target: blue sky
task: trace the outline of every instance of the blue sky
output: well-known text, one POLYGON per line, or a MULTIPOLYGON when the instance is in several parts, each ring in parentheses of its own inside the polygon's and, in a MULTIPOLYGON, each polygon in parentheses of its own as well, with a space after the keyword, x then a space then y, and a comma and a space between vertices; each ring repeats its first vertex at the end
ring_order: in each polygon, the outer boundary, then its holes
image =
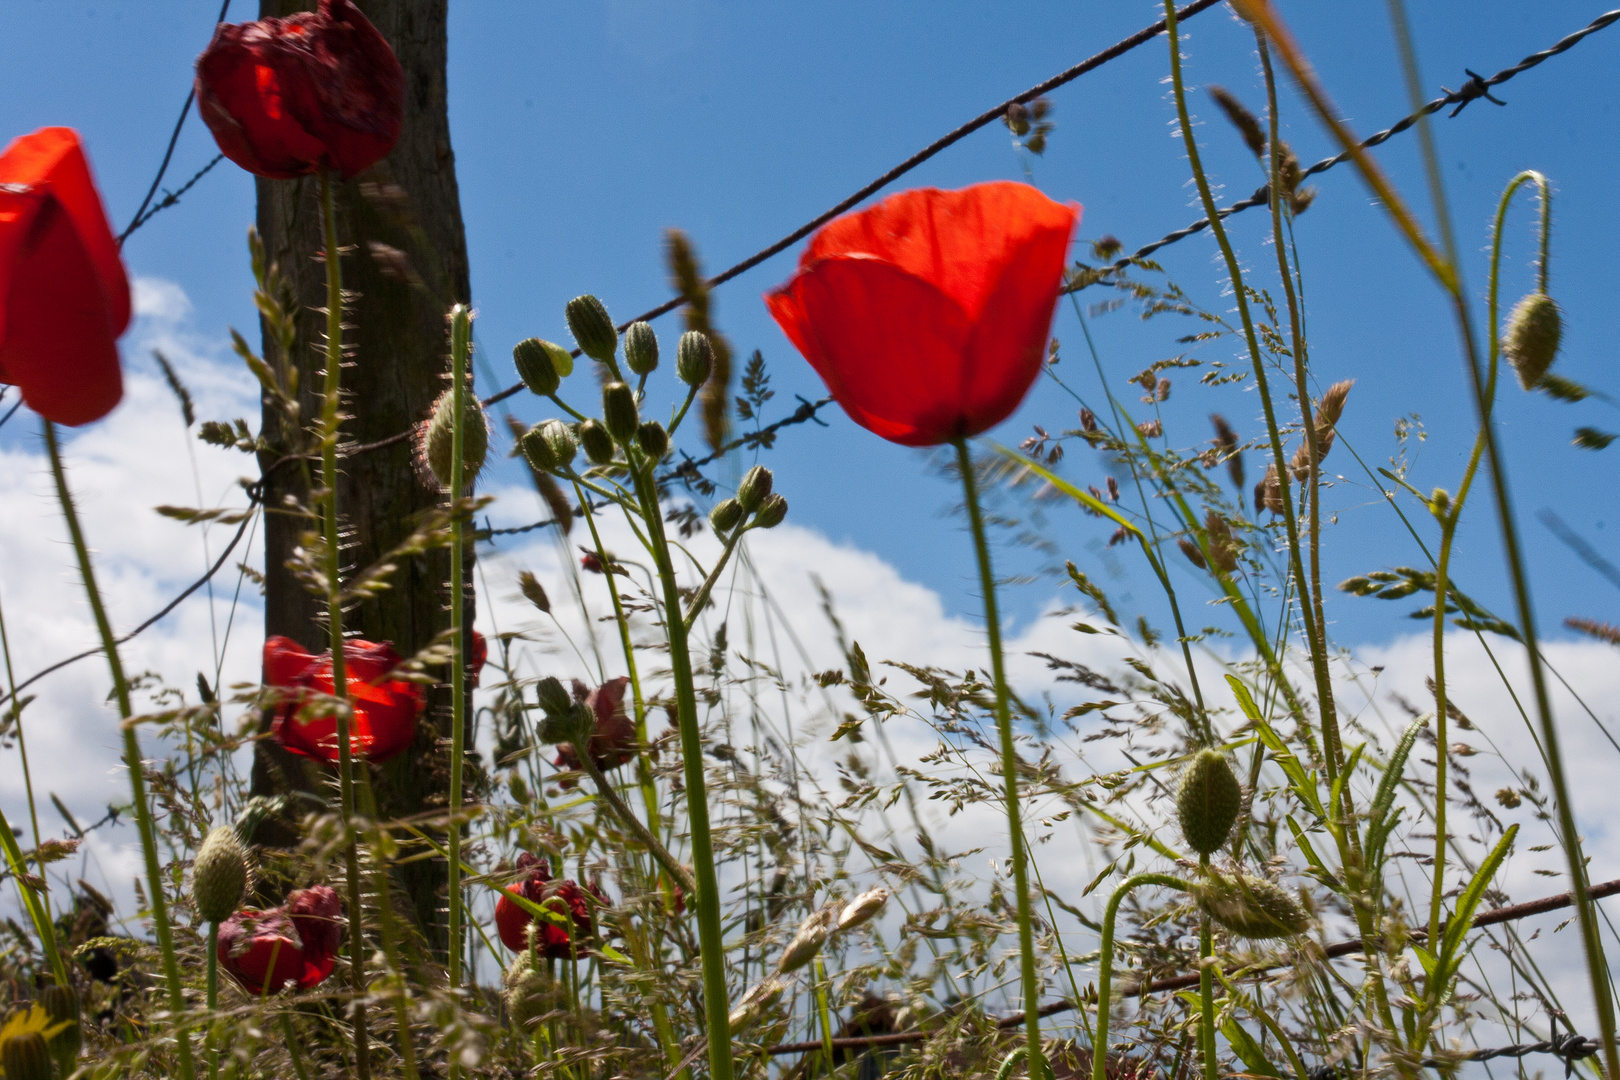
MULTIPOLYGON (((560 313, 569 296, 595 291, 621 319, 667 297, 658 244, 667 225, 688 230, 712 273, 778 237, 960 122, 1157 18, 1151 3, 824 3, 813 5, 650 0, 521 4, 463 0, 452 5, 449 80, 454 141, 471 252, 479 341, 503 383, 510 380, 510 345, 529 334, 567 340, 560 313)), ((1425 432, 1412 482, 1454 488, 1471 440, 1472 416, 1449 311, 1348 168, 1319 179, 1320 196, 1298 227, 1318 382, 1357 378, 1341 432, 1371 465, 1388 461, 1397 417, 1420 414, 1425 432)), ((1609 88, 1620 32, 1612 28, 1499 90, 1509 107, 1480 103, 1435 126, 1471 292, 1482 294, 1487 225, 1498 191, 1519 168, 1542 168, 1556 184, 1553 289, 1568 315, 1560 372, 1602 388, 1610 383, 1618 222, 1609 207, 1615 106, 1609 88)), ((147 4, 12 1, 0 50, 0 135, 67 123, 83 132, 113 218, 121 227, 145 192, 217 9, 215 0, 147 4)), ((1054 197, 1084 203, 1083 240, 1111 232, 1132 248, 1201 216, 1174 126, 1163 38, 1053 94, 1057 129, 1044 159, 1022 157, 999 124, 981 131, 917 170, 904 183, 948 186, 1027 175, 1054 197)), ((883 443, 833 412, 829 427, 790 431, 768 455, 796 522, 869 550, 942 595, 952 613, 976 609, 967 541, 947 517, 956 495, 919 453, 883 443)), ((1598 546, 1619 523, 1610 458, 1568 445, 1577 423, 1620 430, 1620 417, 1595 400, 1572 406, 1529 397, 1510 384, 1502 391, 1502 431, 1545 628, 1569 613, 1605 617, 1616 595, 1534 519, 1548 507, 1598 546)), ((251 179, 226 163, 131 240, 125 253, 133 274, 175 281, 191 299, 199 335, 253 326, 243 234, 253 215, 251 179)), ((1464 79, 1463 67, 1490 74, 1586 23, 1601 9, 1577 2, 1413 4, 1427 97, 1464 79)), ((1363 135, 1406 113, 1385 4, 1362 0, 1329 5, 1282 4, 1343 112, 1363 135)), ((1201 88, 1219 82, 1257 108, 1264 100, 1251 36, 1227 11, 1217 8, 1186 24, 1184 50, 1207 164, 1234 199, 1261 178, 1201 88)), ((728 284, 716 297, 719 321, 741 353, 762 349, 778 392, 771 418, 823 390, 767 316, 759 295, 791 273, 793 251, 728 284)), ((1362 473, 1328 494, 1327 579, 1422 559, 1362 473)), ((1182 327, 1118 312, 1092 323, 1104 368, 1116 382, 1177 351, 1182 327)), ((1164 408, 1166 427, 1179 446, 1208 439, 1208 412, 1223 412, 1247 438, 1260 433, 1258 403, 1244 389, 1200 387, 1187 377, 1164 408)), ((1128 560, 1101 560, 1102 522, 1054 506, 1046 525, 1068 555, 1102 577, 1125 602, 1152 606, 1150 579, 1128 560)), ((1465 523, 1460 586, 1505 614, 1510 608, 1484 490, 1465 523)), ((1400 616, 1411 606, 1343 597, 1331 603, 1335 632, 1346 643, 1381 641, 1417 627, 1400 616)), ((1165 251, 1168 273, 1202 302, 1224 311, 1223 271, 1207 236, 1165 251)), ((1043 383, 994 437, 1014 445, 1035 425, 1074 427, 1075 403, 1058 387, 1043 383)), ((1090 400, 1101 397, 1072 311, 1061 310, 1054 327, 1066 359, 1060 370, 1090 400)), ((1527 200, 1513 216, 1504 297, 1510 304, 1531 282, 1532 213, 1527 200)), ((1378 154, 1427 222, 1431 216, 1410 134, 1378 154)), ((1283 105, 1288 137, 1308 162, 1330 151, 1325 135, 1290 90, 1283 105)), ((181 137, 166 187, 178 186, 215 152, 204 128, 193 119, 181 137)), ((1261 214, 1248 214, 1233 227, 1246 266, 1271 285, 1261 214)), ((1047 583, 1012 590, 1005 603, 1025 620, 1051 599, 1047 583)), ((1064 467, 1080 483, 1101 483, 1103 464, 1076 447, 1064 467)), ((1225 341, 1193 355, 1244 363, 1225 341)), ((1205 588, 1189 566, 1176 569, 1187 596, 1205 588)), ((0 440, 28 437, 13 423, 0 440)), ((254 14, 238 0, 232 19, 254 14)))

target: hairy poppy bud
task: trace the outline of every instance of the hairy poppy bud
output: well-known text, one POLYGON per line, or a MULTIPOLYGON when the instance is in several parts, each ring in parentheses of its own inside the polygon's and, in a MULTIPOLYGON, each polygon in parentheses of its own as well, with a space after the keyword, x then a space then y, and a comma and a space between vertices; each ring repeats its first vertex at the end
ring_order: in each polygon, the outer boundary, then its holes
POLYGON ((1273 881, 1238 870, 1225 873, 1211 870, 1192 886, 1193 895, 1212 919, 1234 933, 1250 939, 1265 939, 1286 937, 1304 932, 1309 926, 1308 916, 1295 897, 1273 881))
POLYGON ((566 714, 573 707, 573 698, 557 678, 549 676, 539 681, 536 689, 538 703, 547 714, 554 715, 566 714))
POLYGON ((735 498, 728 498, 717 504, 710 512, 709 519, 712 527, 719 533, 728 533, 740 523, 745 515, 742 505, 735 498))
POLYGON ((659 359, 659 348, 656 335, 652 327, 646 321, 638 321, 627 328, 624 341, 625 363, 634 374, 646 376, 656 369, 659 359))
POLYGON ((746 511, 752 512, 760 508, 767 496, 771 494, 773 486, 773 476, 770 470, 757 464, 751 468, 739 485, 736 497, 746 511))
MULTIPOLYGON (((433 478, 442 487, 451 488, 454 433, 452 427, 454 412, 453 390, 445 390, 436 401, 431 415, 422 430, 419 442, 419 454, 433 478)), ((488 423, 478 399, 470 391, 466 394, 463 421, 463 488, 470 486, 482 468, 488 448, 488 423)))
POLYGON ((627 444, 635 437, 640 423, 634 391, 625 383, 615 381, 603 386, 603 423, 608 433, 618 443, 627 444))
POLYGON ((387 155, 399 138, 403 120, 405 79, 402 67, 386 40, 349 0, 320 0, 319 10, 237 24, 220 23, 196 65, 195 90, 198 110, 225 156, 255 175, 285 179, 333 168, 347 180, 387 155))
POLYGON ((605 364, 612 362, 617 349, 618 334, 606 309, 600 300, 591 295, 582 295, 569 301, 565 309, 566 321, 581 350, 588 356, 605 364))
POLYGON ((637 442, 643 452, 653 461, 659 461, 668 453, 670 444, 669 434, 658 421, 646 421, 639 426, 636 436, 637 442))
POLYGON ((764 500, 754 518, 753 525, 758 528, 768 529, 776 527, 784 520, 788 510, 787 500, 782 495, 773 493, 764 500))
POLYGON ((826 942, 832 930, 836 911, 829 908, 813 914, 803 922, 784 950, 778 964, 778 974, 786 974, 801 968, 810 962, 826 942))
POLYGON ((53 984, 41 988, 38 1001, 45 1010, 52 1026, 67 1025, 47 1038, 47 1048, 55 1060, 60 1076, 65 1078, 73 1073, 83 1041, 80 1023, 80 1008, 78 996, 72 988, 53 984))
POLYGON ((535 963, 526 948, 521 952, 504 974, 504 988, 503 997, 508 1013, 514 1025, 521 1030, 526 1030, 544 1016, 569 1007, 569 999, 560 985, 535 963))
POLYGON ((199 915, 208 923, 222 923, 239 907, 246 890, 248 874, 247 853, 233 828, 221 826, 210 831, 199 850, 194 862, 193 897, 199 915))
POLYGON ((595 465, 606 465, 614 459, 614 447, 612 438, 602 424, 593 419, 588 419, 578 424, 575 432, 576 436, 588 459, 595 465))
POLYGON ((835 928, 836 932, 842 933, 864 924, 879 914, 886 905, 891 895, 887 888, 879 886, 857 896, 847 904, 839 915, 835 928))
POLYGON ((1201 855, 1212 855, 1224 844, 1241 810, 1242 792, 1238 781, 1224 755, 1212 749, 1204 749, 1195 755, 1183 769, 1176 798, 1177 814, 1182 831, 1190 847, 1201 855))
POLYGON ((7 1080, 53 1080, 53 1068, 45 1038, 36 1030, 25 1030, 8 1036, 0 1046, 0 1065, 7 1080))
POLYGON ((520 378, 528 389, 536 395, 544 397, 554 394, 560 386, 561 379, 572 371, 572 357, 567 350, 556 344, 537 338, 531 338, 520 342, 513 349, 514 362, 520 378))
POLYGON ((525 457, 534 468, 543 472, 559 472, 566 469, 572 463, 578 448, 575 436, 565 424, 555 418, 543 422, 530 429, 521 439, 520 447, 525 457))
POLYGON ((1561 337, 1561 312, 1555 301, 1544 292, 1534 292, 1521 299, 1509 315, 1502 342, 1503 352, 1516 371, 1522 386, 1527 390, 1533 389, 1547 372, 1555 360, 1561 337))
POLYGON ((682 382, 693 387, 703 384, 708 378, 713 362, 713 349, 709 337, 701 331, 691 330, 684 333, 679 342, 677 358, 677 373, 682 382))

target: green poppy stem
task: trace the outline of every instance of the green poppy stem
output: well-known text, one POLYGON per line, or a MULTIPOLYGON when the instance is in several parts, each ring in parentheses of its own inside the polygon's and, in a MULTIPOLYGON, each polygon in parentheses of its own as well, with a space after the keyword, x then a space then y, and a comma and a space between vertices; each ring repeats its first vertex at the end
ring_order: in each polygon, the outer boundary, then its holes
POLYGON ((1014 740, 990 550, 979 504, 972 457, 964 438, 954 439, 979 569, 994 684, 996 721, 1000 740, 1005 799, 1016 894, 1029 1077, 1041 1077, 1044 1072, 1039 1030, 1039 984, 1033 942, 1033 918, 1028 879, 1027 856, 1021 821, 1017 776, 1018 760, 1014 740))
POLYGON ((1125 896, 1134 889, 1146 885, 1156 885, 1186 891, 1189 885, 1186 881, 1169 875, 1154 873, 1144 873, 1127 879, 1119 885, 1109 899, 1105 912, 1100 947, 1097 989, 1098 999, 1098 1016, 1096 1034, 1092 1048, 1092 1080, 1107 1080, 1106 1069, 1115 927, 1119 907, 1125 896))
MULTIPOLYGON (((463 493, 466 396, 465 370, 470 336, 471 311, 463 304, 455 304, 451 310, 452 448, 450 474, 450 494, 452 506, 449 591, 452 638, 454 645, 451 674, 451 729, 448 849, 448 981, 452 993, 460 987, 462 972, 461 824, 458 819, 462 803, 465 747, 466 641, 464 581, 464 523, 457 506, 463 493)), ((453 1080, 460 1074, 459 1062, 452 1058, 449 1064, 449 1077, 453 1080)))

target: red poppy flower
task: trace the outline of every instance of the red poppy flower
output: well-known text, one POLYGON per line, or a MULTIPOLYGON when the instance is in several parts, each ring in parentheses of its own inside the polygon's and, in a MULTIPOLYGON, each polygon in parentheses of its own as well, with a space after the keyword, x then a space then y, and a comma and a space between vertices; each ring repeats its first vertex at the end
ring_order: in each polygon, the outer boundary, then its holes
POLYGON ((488 653, 488 642, 481 633, 475 630, 471 634, 471 647, 468 658, 469 673, 471 686, 475 688, 479 685, 481 673, 487 661, 488 653))
MULTIPOLYGON (((635 729, 625 710, 624 697, 629 681, 626 676, 610 680, 588 693, 583 683, 574 681, 574 697, 591 708, 595 716, 594 732, 587 742, 593 763, 603 771, 620 767, 633 759, 635 752, 635 729)), ((571 743, 560 743, 555 764, 560 769, 578 770, 582 766, 577 750, 571 743)))
MULTIPOLYGON (((594 936, 593 907, 606 903, 606 897, 595 886, 582 886, 572 880, 551 880, 548 862, 526 852, 518 856, 517 869, 530 871, 525 878, 503 890, 509 894, 519 896, 568 917, 570 927, 551 920, 540 920, 536 936, 536 950, 541 956, 553 959, 568 959, 583 953, 583 943, 594 936)), ((511 951, 520 952, 528 949, 527 927, 535 921, 533 916, 504 894, 496 903, 495 916, 499 938, 511 951)))
POLYGON ((404 75, 395 54, 375 27, 347 0, 320 0, 319 10, 237 24, 220 24, 196 65, 195 88, 199 111, 226 157, 257 176, 284 179, 333 168, 347 180, 387 155, 399 138, 403 117, 404 75))
POLYGON ((218 927, 218 958, 221 965, 252 994, 278 990, 291 981, 299 990, 314 987, 330 975, 342 936, 339 918, 342 910, 336 891, 325 885, 291 892, 284 906, 267 910, 247 909, 234 914, 218 927))
POLYGON ((131 298, 127 277, 77 133, 69 128, 44 128, 13 141, 0 156, 0 382, 18 386, 25 402, 41 416, 64 425, 80 425, 103 417, 121 401, 122 381, 116 341, 131 321, 131 298))
POLYGON ((1006 418, 1018 406, 1041 369, 1052 316, 1062 282, 1070 234, 1080 218, 1080 206, 1058 204, 1027 184, 994 181, 954 191, 919 189, 894 195, 871 208, 835 219, 817 233, 803 253, 795 277, 765 298, 774 318, 855 422, 890 441, 913 446, 934 445, 977 434, 1006 418))
MULTIPOLYGON (((416 683, 387 678, 402 661, 390 644, 351 640, 344 647, 349 702, 354 712, 350 727, 350 752, 380 763, 408 748, 415 737, 417 719, 424 706, 423 692, 416 683)), ((264 643, 264 684, 293 692, 285 695, 272 723, 271 734, 290 752, 331 762, 339 760, 335 713, 320 711, 319 699, 300 691, 330 696, 334 689, 330 651, 314 657, 286 637, 273 636, 264 643)))

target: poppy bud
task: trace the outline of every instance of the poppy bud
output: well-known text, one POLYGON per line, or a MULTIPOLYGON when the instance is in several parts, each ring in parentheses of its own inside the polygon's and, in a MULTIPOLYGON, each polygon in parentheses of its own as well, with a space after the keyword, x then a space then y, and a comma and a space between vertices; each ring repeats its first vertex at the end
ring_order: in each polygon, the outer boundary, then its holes
POLYGON ((767 496, 771 494, 773 486, 773 476, 770 470, 759 464, 750 469, 739 485, 736 498, 746 511, 752 512, 760 508, 767 496))
POLYGON ((41 988, 38 1001, 45 1010, 53 1026, 67 1024, 47 1039, 47 1047, 56 1063, 59 1074, 64 1078, 72 1074, 82 1045, 82 1030, 80 1026, 80 1009, 78 996, 72 988, 53 984, 41 988))
POLYGON ((643 452, 653 461, 659 461, 668 453, 670 444, 669 434, 658 421, 646 421, 639 426, 636 437, 638 444, 643 452))
MULTIPOLYGON (((452 427, 454 412, 453 390, 446 390, 439 397, 420 437, 419 453, 433 478, 441 487, 450 488, 454 433, 452 427)), ((463 421, 463 488, 471 486, 482 468, 488 447, 488 422, 476 396, 469 392, 465 397, 463 421)))
POLYGON ((605 307, 599 299, 590 295, 582 295, 568 302, 565 309, 566 321, 581 350, 588 356, 605 364, 612 363, 617 349, 618 334, 605 307))
POLYGON ((53 1067, 45 1039, 37 1030, 23 1030, 6 1038, 0 1045, 0 1065, 7 1080, 53 1080, 53 1067))
POLYGON ((709 521, 717 533, 728 533, 740 523, 745 514, 742 506, 735 498, 728 498, 717 504, 710 512, 709 521))
POLYGON ((1294 896, 1272 881, 1238 870, 1227 873, 1208 871, 1192 888, 1193 894, 1210 918, 1240 936, 1252 939, 1281 938, 1304 932, 1309 927, 1309 917, 1294 896))
POLYGON ((536 689, 538 702, 543 710, 549 715, 558 715, 565 714, 572 708, 573 698, 557 678, 548 676, 540 681, 536 689))
POLYGON ((569 1000, 558 983, 532 961, 531 955, 525 948, 503 975, 504 987, 503 998, 509 1015, 514 1025, 521 1030, 527 1029, 542 1017, 568 1007, 569 1000))
POLYGON ((693 387, 703 384, 708 378, 713 362, 713 348, 708 336, 701 331, 691 330, 684 333, 679 342, 677 360, 677 373, 682 382, 693 387))
POLYGON ((193 897, 198 913, 207 923, 222 923, 238 908, 246 891, 248 874, 247 853, 233 828, 222 826, 212 829, 199 850, 194 862, 193 897))
POLYGON ((831 932, 834 915, 834 909, 825 909, 812 915, 804 921, 786 947, 779 961, 777 970, 778 974, 787 974, 808 964, 822 948, 831 932))
POLYGON ((614 447, 612 438, 601 424, 593 419, 587 419, 577 426, 576 435, 589 460, 596 465, 605 465, 611 462, 614 456, 614 447))
POLYGON ((544 397, 554 394, 560 386, 560 380, 572 370, 572 358, 567 350, 555 344, 535 337, 519 342, 513 349, 514 362, 518 373, 525 386, 536 395, 544 397))
POLYGON ((1502 342, 1503 352, 1516 371, 1522 386, 1527 390, 1533 389, 1550 368, 1556 357, 1561 337, 1561 312, 1555 301, 1544 292, 1536 292, 1522 298, 1510 313, 1502 342))
POLYGON ((652 327, 646 321, 639 321, 626 328, 624 347, 626 364, 633 373, 644 376, 649 374, 656 369, 659 359, 659 348, 656 335, 652 327))
POLYGON ((780 524, 785 518, 788 508, 787 500, 779 494, 773 493, 764 500, 754 518, 753 525, 758 528, 768 529, 773 528, 780 524))
POLYGON ((640 423, 634 391, 626 383, 614 381, 603 387, 603 424, 615 442, 627 445, 636 435, 640 423))
POLYGON ((560 472, 568 468, 575 456, 578 448, 575 436, 565 424, 555 418, 543 422, 530 429, 522 438, 520 446, 525 457, 534 468, 543 472, 560 472))
POLYGON ((879 886, 857 896, 844 907, 837 920, 835 931, 842 933, 862 925, 878 915, 886 905, 891 894, 887 888, 879 886))
POLYGON ((1182 831, 1190 847, 1201 855, 1212 855, 1224 844, 1241 810, 1242 792, 1238 781, 1224 755, 1212 749, 1204 749, 1194 756, 1183 769, 1176 798, 1176 809, 1182 831))

